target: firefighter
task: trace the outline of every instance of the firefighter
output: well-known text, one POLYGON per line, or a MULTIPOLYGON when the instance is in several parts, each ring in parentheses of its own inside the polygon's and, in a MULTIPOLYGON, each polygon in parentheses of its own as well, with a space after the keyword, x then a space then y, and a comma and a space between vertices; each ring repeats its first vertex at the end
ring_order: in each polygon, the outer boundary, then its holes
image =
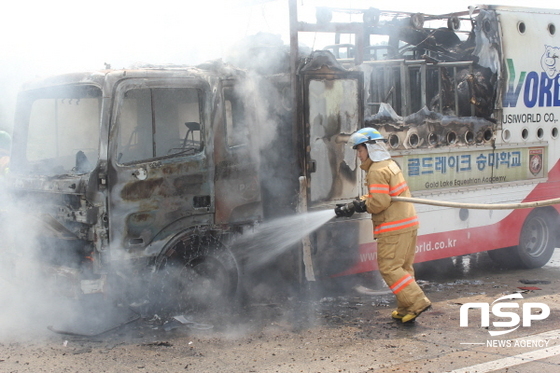
POLYGON ((0 131, 0 177, 4 176, 8 171, 10 156, 11 141, 11 137, 8 133, 4 131, 0 131))
POLYGON ((397 298, 397 308, 392 313, 392 318, 407 323, 414 321, 420 314, 431 307, 431 303, 414 279, 414 272, 413 265, 415 252, 417 232, 419 224, 413 204, 404 202, 391 202, 391 196, 411 197, 410 192, 401 170, 397 163, 392 159, 385 145, 385 140, 379 132, 372 128, 363 128, 352 134, 348 143, 356 150, 363 170, 367 172, 366 180, 369 194, 348 204, 336 206, 335 213, 339 216, 350 216, 355 212, 368 212, 372 214, 374 236, 377 242, 377 258, 379 270, 383 278, 397 298))

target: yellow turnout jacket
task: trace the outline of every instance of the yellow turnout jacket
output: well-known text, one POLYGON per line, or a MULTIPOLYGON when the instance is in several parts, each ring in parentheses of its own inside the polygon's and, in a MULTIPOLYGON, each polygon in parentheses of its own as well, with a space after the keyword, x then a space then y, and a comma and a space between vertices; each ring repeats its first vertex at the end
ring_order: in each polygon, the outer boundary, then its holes
POLYGON ((394 235, 418 229, 419 223, 415 208, 412 203, 404 202, 392 202, 391 197, 395 196, 410 197, 411 195, 403 174, 397 163, 391 159, 378 162, 374 162, 369 158, 359 166, 367 172, 366 180, 369 193, 366 199, 367 211, 372 214, 372 218, 374 229, 374 236, 389 235, 394 235))

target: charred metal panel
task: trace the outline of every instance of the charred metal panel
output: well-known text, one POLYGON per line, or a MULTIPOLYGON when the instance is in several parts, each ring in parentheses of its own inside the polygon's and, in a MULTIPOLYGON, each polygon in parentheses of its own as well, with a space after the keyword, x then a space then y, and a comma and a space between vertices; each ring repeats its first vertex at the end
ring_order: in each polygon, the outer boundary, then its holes
POLYGON ((311 204, 355 197, 360 194, 359 175, 354 152, 345 146, 346 137, 339 135, 343 133, 350 134, 362 126, 363 115, 362 94, 363 81, 361 72, 348 71, 338 64, 330 52, 321 51, 313 53, 301 70, 303 78, 305 101, 304 99, 306 129, 310 132, 306 133, 307 149, 306 172, 309 182, 309 197, 311 204))
POLYGON ((260 191, 259 180, 256 174, 256 167, 255 163, 244 164, 240 163, 223 162, 216 165, 216 206, 217 210, 216 215, 217 223, 230 223, 253 222, 259 220, 262 214, 260 204, 260 191))
POLYGON ((157 188, 161 186, 164 181, 163 177, 155 180, 147 180, 132 182, 124 186, 121 193, 121 197, 125 200, 134 201, 143 200, 148 198, 153 195, 157 188))
POLYGON ((477 57, 477 63, 481 66, 490 69, 491 71, 499 76, 502 64, 502 45, 500 35, 500 26, 498 22, 498 16, 496 12, 497 11, 481 9, 479 14, 476 18, 476 22, 474 23, 475 45, 474 51, 472 51, 472 54, 477 57))
POLYGON ((260 180, 264 219, 271 219, 295 213, 299 190, 298 179, 302 174, 300 154, 304 154, 303 137, 297 135, 302 128, 293 120, 294 116, 293 94, 291 88, 289 75, 273 75, 261 80, 258 86, 261 93, 258 97, 266 97, 264 101, 258 103, 264 105, 268 122, 273 124, 262 136, 274 138, 273 143, 268 138, 260 148, 259 158, 260 162, 260 180))
POLYGON ((214 127, 215 194, 216 206, 215 220, 216 224, 231 224, 252 223, 262 218, 261 192, 260 190, 258 149, 259 133, 256 108, 251 97, 257 90, 248 78, 239 80, 222 80, 220 101, 215 110, 214 127))

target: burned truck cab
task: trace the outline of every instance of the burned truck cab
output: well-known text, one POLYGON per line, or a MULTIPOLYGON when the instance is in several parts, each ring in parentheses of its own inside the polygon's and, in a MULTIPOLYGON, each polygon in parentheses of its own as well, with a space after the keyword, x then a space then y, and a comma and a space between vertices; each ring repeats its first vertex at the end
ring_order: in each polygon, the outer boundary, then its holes
POLYGON ((57 272, 62 269, 81 285, 77 295, 104 291, 112 274, 136 273, 129 263, 139 264, 145 268, 165 266, 175 262, 191 267, 204 266, 208 277, 218 271, 221 290, 230 291, 237 285, 237 265, 225 245, 231 234, 261 218, 260 189, 257 176, 258 164, 252 152, 250 129, 251 119, 239 89, 245 78, 241 72, 217 62, 196 68, 156 67, 128 70, 108 70, 91 73, 65 75, 30 84, 19 95, 9 187, 17 204, 16 209, 31 225, 42 260, 57 272))

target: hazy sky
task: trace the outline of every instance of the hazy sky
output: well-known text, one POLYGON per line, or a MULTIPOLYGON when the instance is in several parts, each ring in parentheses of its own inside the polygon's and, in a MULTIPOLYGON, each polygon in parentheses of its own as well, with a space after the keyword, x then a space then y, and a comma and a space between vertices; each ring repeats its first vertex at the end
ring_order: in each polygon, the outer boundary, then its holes
MULTIPOLYGON (((16 93, 23 82, 38 77, 72 71, 102 69, 107 62, 116 69, 134 64, 153 63, 195 64, 224 55, 236 41, 259 32, 267 32, 281 35, 284 41, 288 43, 288 0, 160 0, 152 2, 144 2, 125 0, 48 0, 23 0, 3 5, 0 21, 0 128, 11 128, 16 93)), ((448 2, 407 0, 392 1, 358 0, 297 0, 302 19, 314 22, 315 6, 322 6, 364 9, 371 7, 387 10, 403 10, 412 12, 441 13, 466 10, 471 1, 457 0, 448 2)), ((501 4, 537 6, 555 8, 553 0, 501 0, 501 4)), ((301 38, 307 45, 321 48, 314 36, 306 34, 301 38)))

